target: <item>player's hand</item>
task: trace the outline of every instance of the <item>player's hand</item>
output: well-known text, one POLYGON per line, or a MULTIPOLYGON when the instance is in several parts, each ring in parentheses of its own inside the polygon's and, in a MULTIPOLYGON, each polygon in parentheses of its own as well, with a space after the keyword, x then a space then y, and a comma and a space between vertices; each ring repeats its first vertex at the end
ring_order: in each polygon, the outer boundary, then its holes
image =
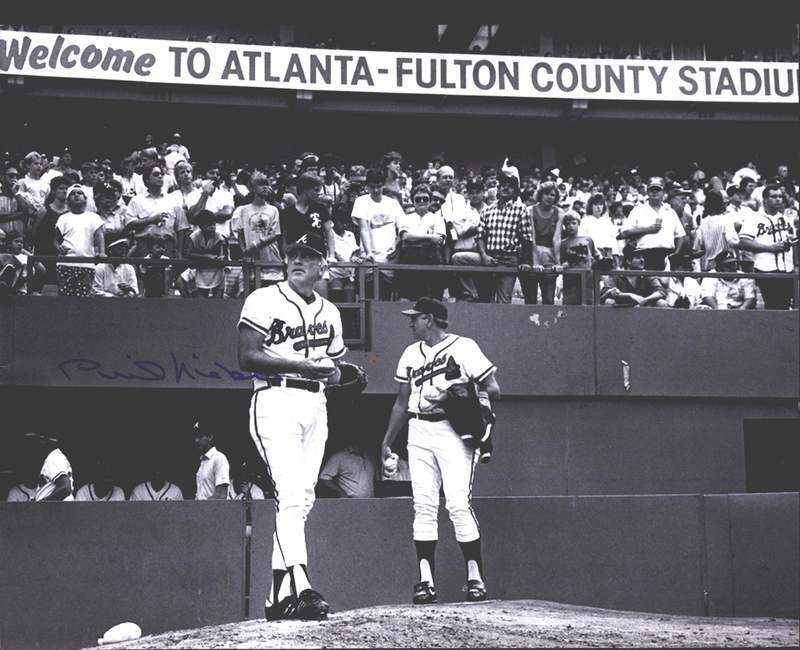
POLYGON ((302 375, 311 379, 320 380, 325 380, 333 376, 338 370, 335 365, 329 365, 330 361, 326 359, 325 360, 317 359, 303 359, 299 364, 298 370, 302 375))
POLYGON ((488 255, 487 255, 481 258, 481 264, 487 266, 496 266, 498 265, 498 261, 494 258, 488 255))
POLYGON ((544 268, 542 265, 538 264, 534 264, 533 266, 532 264, 532 271, 535 273, 540 273, 544 272, 544 268))
POLYGON ((382 461, 384 461, 393 454, 391 447, 387 445, 382 446, 382 461))
POLYGON ((518 265, 518 270, 521 272, 528 272, 532 271, 532 266, 528 264, 523 264, 518 265))
POLYGON ((563 271, 565 267, 563 265, 559 264, 554 264, 551 269, 553 273, 558 273, 563 271))

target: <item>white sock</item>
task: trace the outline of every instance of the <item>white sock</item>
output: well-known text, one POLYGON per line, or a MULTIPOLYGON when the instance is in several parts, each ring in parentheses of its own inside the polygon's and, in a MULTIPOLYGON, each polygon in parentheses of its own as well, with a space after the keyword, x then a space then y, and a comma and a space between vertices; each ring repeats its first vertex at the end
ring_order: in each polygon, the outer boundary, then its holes
POLYGON ((467 563, 468 580, 478 580, 482 582, 482 576, 481 576, 477 562, 474 560, 469 560, 467 563))
POLYGON ((306 573, 302 566, 296 565, 289 569, 294 577, 296 591, 297 595, 307 589, 312 589, 306 573))
POLYGON ((422 559, 419 561, 420 575, 420 581, 423 582, 428 581, 430 585, 434 585, 433 577, 431 571, 429 563, 427 559, 422 559))

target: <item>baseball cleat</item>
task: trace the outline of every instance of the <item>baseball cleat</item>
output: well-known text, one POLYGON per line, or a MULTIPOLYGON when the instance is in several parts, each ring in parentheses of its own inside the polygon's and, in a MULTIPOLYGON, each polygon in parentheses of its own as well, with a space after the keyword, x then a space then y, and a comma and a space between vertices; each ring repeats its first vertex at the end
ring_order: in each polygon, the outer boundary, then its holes
POLYGON ((488 450, 484 450, 486 451, 481 452, 479 460, 480 460, 480 463, 485 464, 489 463, 491 460, 492 455, 492 451, 488 450))
POLYGON ((296 610, 296 604, 295 600, 292 596, 288 596, 280 601, 269 606, 265 606, 265 617, 267 621, 272 621, 288 619, 293 617, 296 610))
POLYGON ((322 620, 326 618, 330 608, 328 604, 319 593, 312 589, 305 589, 298 595, 297 600, 296 609, 293 618, 304 620, 322 620))
POLYGON ((464 586, 463 591, 466 592, 466 600, 469 602, 476 602, 485 601, 487 597, 487 593, 485 585, 481 580, 468 580, 466 585, 464 586))
POLYGON ((438 599, 434 586, 427 581, 423 581, 415 584, 414 589, 413 604, 427 604, 436 603, 438 599))

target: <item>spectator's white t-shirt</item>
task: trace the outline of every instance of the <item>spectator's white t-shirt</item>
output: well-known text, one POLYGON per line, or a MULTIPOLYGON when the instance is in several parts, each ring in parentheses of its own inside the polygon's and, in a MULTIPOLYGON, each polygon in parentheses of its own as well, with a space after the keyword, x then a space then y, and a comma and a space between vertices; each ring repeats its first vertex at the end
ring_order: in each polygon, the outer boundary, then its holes
MULTIPOLYGON (((69 248, 66 256, 93 257, 96 253, 94 243, 94 236, 96 231, 103 228, 104 224, 103 219, 94 212, 84 212, 77 214, 68 211, 57 218, 56 227, 63 237, 63 244, 69 248)), ((93 263, 68 263, 72 266, 93 267, 93 263)))
POLYGON ((335 482, 344 493, 346 497, 374 497, 374 484, 376 473, 375 462, 367 455, 362 456, 349 449, 343 449, 333 454, 325 464, 319 476, 320 480, 327 480, 335 482))
MULTIPOLYGON (((346 229, 341 236, 334 231, 334 248, 337 260, 341 262, 349 262, 354 252, 358 250, 359 246, 353 233, 346 229)), ((331 278, 353 278, 355 269, 351 268, 337 268, 335 267, 330 269, 331 278)))
POLYGON ((396 199, 382 195, 379 202, 374 201, 369 194, 357 197, 353 206, 352 219, 358 223, 365 222, 369 225, 372 242, 372 252, 374 260, 378 262, 387 262, 387 258, 395 249, 398 223, 406 215, 400 204, 396 199))
POLYGON ((637 248, 652 249, 658 248, 675 249, 674 238, 686 236, 685 230, 674 210, 664 202, 657 211, 648 202, 634 207, 625 220, 622 231, 633 228, 648 227, 654 225, 658 216, 662 221, 660 230, 656 233, 649 233, 642 236, 638 239, 637 248))
POLYGON ((435 235, 446 235, 446 227, 445 222, 440 212, 434 213, 429 212, 422 216, 418 215, 415 211, 408 214, 404 214, 398 223, 398 229, 400 233, 406 232, 412 235, 418 236, 435 235))
POLYGON ((205 454, 201 456, 201 461, 196 476, 196 500, 206 500, 212 497, 217 486, 224 485, 230 485, 230 476, 229 463, 225 455, 212 446, 205 454))
POLYGON ((27 174, 19 181, 17 194, 21 194, 24 198, 36 208, 43 208, 48 194, 49 194, 50 188, 48 180, 42 176, 38 179, 34 179, 31 175, 27 174))
MULTIPOLYGON (((233 233, 242 233, 246 248, 258 242, 266 240, 281 233, 278 209, 269 203, 259 207, 253 204, 246 204, 235 209, 230 221, 230 227, 233 233)), ((265 246, 259 247, 253 255, 253 262, 268 264, 282 264, 282 258, 277 240, 265 246)), ((282 268, 262 268, 261 273, 262 279, 275 280, 280 281, 284 279, 284 273, 282 268)))

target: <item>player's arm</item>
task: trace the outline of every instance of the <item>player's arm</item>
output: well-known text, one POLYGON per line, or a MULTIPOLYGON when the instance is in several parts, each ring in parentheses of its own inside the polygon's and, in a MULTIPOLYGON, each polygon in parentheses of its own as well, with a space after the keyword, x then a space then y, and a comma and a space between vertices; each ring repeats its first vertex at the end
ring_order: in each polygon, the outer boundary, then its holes
POLYGON ((62 474, 55 479, 53 483, 53 490, 39 500, 43 501, 62 501, 71 494, 70 481, 68 475, 62 474))
POLYGON ((221 500, 226 500, 228 491, 228 483, 215 486, 214 493, 210 497, 210 499, 221 500))
POLYGON ((388 426, 383 440, 382 449, 382 459, 385 460, 391 453, 391 446, 399 433, 408 420, 408 405, 411 387, 409 383, 401 383, 397 396, 391 411, 388 426))
POLYGON ((494 372, 480 382, 479 383, 479 390, 487 393, 490 399, 495 400, 499 400, 501 396, 501 393, 499 385, 495 377, 495 373, 494 372))
POLYGON ((307 359, 295 360, 269 356, 263 352, 264 334, 243 323, 239 325, 238 348, 239 365, 241 370, 267 376, 290 372, 298 373, 307 378, 317 380, 324 380, 337 372, 337 367, 330 368, 320 367, 314 361, 307 359))

